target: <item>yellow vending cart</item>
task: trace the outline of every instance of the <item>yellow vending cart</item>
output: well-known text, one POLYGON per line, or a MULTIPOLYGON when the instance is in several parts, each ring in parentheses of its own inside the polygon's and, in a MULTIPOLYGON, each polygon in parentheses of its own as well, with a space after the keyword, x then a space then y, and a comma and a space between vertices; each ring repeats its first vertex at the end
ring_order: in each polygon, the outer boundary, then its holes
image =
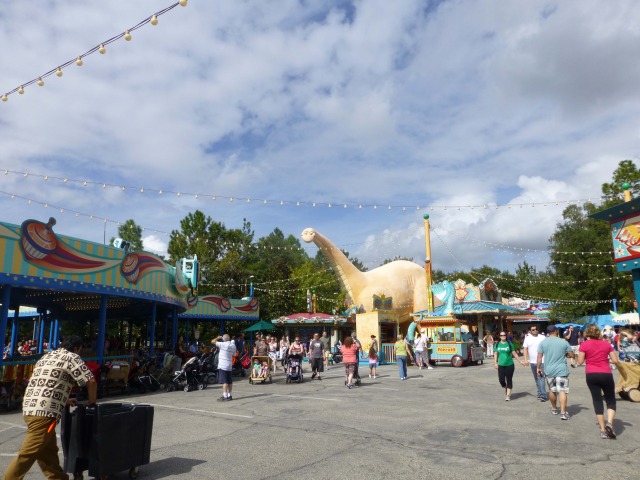
POLYGON ((463 334, 460 320, 450 316, 444 317, 427 317, 421 318, 418 322, 420 331, 424 331, 430 339, 430 348, 429 352, 431 361, 439 363, 449 363, 454 367, 460 367, 472 364, 483 364, 484 354, 483 348, 479 345, 475 345, 471 340, 463 340, 463 334))

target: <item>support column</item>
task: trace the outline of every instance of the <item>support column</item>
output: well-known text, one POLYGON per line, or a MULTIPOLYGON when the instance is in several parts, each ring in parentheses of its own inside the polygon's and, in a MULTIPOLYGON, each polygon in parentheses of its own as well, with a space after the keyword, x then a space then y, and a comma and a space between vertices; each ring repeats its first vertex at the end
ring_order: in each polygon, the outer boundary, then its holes
MULTIPOLYGON (((11 285, 5 285, 2 289, 1 298, 2 304, 0 308, 0 332, 2 340, 2 345, 4 349, 4 344, 7 327, 7 323, 9 307, 11 295, 11 285)), ((0 367, 3 362, 2 356, 0 356, 0 367)))
POLYGON ((172 312, 172 343, 171 347, 175 347, 177 343, 178 337, 178 316, 177 307, 174 306, 172 312))
POLYGON ((55 323, 55 319, 50 319, 49 324, 49 328, 48 347, 48 351, 54 350, 53 349, 53 342, 55 323))
POLYGON ((43 352, 43 348, 44 336, 46 321, 46 313, 42 314, 41 314, 40 320, 39 333, 38 343, 37 354, 41 355, 43 352))
POLYGON ((21 306, 17 305, 14 311, 14 318, 13 318, 11 334, 9 356, 14 356, 18 340, 19 324, 19 312, 21 306))
POLYGON ((154 300, 152 303, 151 317, 150 324, 150 337, 149 352, 150 356, 153 356, 155 351, 155 334, 156 328, 157 308, 157 304, 154 300))
POLYGON ((57 349, 59 344, 59 336, 60 324, 58 319, 56 318, 54 321, 54 328, 53 341, 51 346, 53 350, 57 349))
POLYGON ((168 318, 169 318, 166 314, 163 321, 164 327, 164 336, 163 341, 164 351, 168 351, 169 348, 167 344, 168 338, 168 329, 169 323, 168 318))
POLYGON ((104 358, 104 351, 106 328, 107 306, 108 299, 106 295, 102 295, 100 299, 100 303, 98 325, 97 351, 98 363, 102 365, 104 358))

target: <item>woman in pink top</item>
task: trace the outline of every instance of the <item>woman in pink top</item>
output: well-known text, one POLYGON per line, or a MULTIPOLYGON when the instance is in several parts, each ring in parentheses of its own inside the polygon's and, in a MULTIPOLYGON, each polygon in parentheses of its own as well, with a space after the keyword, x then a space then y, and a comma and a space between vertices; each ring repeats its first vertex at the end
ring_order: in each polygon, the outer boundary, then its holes
POLYGON ((616 439, 616 435, 613 426, 616 410, 615 385, 609 361, 620 366, 618 357, 611 344, 607 341, 602 339, 599 327, 593 323, 585 327, 584 336, 587 340, 581 343, 579 349, 578 364, 582 365, 586 360, 586 382, 591 394, 597 421, 600 427, 600 438, 616 439), (607 407, 607 421, 605 424, 604 415, 603 396, 607 407))
POLYGON ((357 360, 358 344, 354 342, 352 336, 347 336, 340 350, 343 356, 343 362, 345 366, 346 384, 349 389, 353 388, 352 380, 356 371, 358 359, 357 360))

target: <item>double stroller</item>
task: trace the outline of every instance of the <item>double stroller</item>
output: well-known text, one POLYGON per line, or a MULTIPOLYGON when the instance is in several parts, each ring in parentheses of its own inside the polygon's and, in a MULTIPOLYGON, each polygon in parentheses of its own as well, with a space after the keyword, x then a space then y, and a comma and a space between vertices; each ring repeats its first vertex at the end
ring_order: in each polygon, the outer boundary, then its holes
POLYGON ((268 356, 253 356, 251 359, 251 367, 252 365, 249 381, 250 384, 253 384, 257 382, 264 383, 268 380, 272 384, 272 367, 273 369, 272 359, 268 356), (266 371, 262 371, 265 369, 266 367, 266 371))
POLYGON ((183 364, 180 371, 176 371, 174 377, 169 383, 167 389, 170 392, 178 389, 182 389, 186 392, 197 389, 202 390, 208 385, 204 380, 204 376, 201 371, 201 367, 199 359, 197 356, 193 356, 183 364))
POLYGON ((303 383, 302 362, 302 356, 299 354, 290 354, 287 360, 287 370, 286 383, 290 383, 294 382, 303 383))

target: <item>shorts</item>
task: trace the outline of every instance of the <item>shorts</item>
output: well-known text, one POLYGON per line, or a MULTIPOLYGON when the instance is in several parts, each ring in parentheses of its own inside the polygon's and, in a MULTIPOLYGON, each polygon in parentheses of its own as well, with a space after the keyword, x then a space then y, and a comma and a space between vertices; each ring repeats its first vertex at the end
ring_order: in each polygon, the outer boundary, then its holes
POLYGON ((233 383, 232 378, 232 372, 226 370, 218 369, 218 383, 221 384, 231 384, 233 383))
POLYGON ((346 363, 344 364, 345 368, 345 374, 348 375, 354 375, 356 371, 356 363, 346 363))
POLYGON ((315 358, 311 359, 311 365, 312 371, 322 372, 323 370, 324 363, 322 358, 315 358))
POLYGON ((369 364, 369 368, 376 368, 377 364, 377 360, 371 361, 370 359, 369 364))
POLYGON ((557 377, 553 377, 547 376, 546 381, 549 391, 556 393, 569 393, 569 381, 568 377, 563 377, 559 376, 557 377))

